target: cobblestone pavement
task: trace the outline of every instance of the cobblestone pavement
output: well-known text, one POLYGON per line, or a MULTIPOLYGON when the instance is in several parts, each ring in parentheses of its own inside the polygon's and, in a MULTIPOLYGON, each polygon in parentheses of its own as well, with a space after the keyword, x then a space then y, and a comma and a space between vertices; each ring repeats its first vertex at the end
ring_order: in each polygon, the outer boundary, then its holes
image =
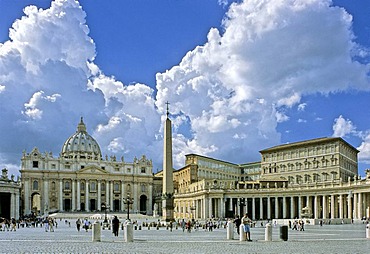
POLYGON ((63 222, 59 222, 58 228, 53 232, 47 232, 42 228, 21 228, 14 232, 0 232, 0 253, 151 253, 222 253, 226 254, 231 253, 330 253, 370 253, 370 239, 366 239, 366 224, 342 225, 306 226, 305 231, 288 231, 289 237, 288 241, 280 241, 280 231, 279 226, 273 228, 273 242, 264 242, 265 228, 259 227, 251 229, 252 242, 240 242, 236 233, 233 240, 226 240, 226 229, 217 229, 212 232, 201 230, 188 233, 179 229, 172 232, 161 227, 158 231, 154 228, 138 230, 134 230, 134 242, 128 243, 124 242, 123 231, 119 231, 119 237, 114 237, 110 230, 102 230, 101 242, 92 242, 92 232, 77 231, 72 221, 72 228, 63 222))

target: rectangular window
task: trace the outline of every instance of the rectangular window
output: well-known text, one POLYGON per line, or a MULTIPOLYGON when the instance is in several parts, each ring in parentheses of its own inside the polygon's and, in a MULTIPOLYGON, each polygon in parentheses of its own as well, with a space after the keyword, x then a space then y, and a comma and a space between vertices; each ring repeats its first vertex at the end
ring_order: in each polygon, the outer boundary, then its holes
POLYGON ((141 167, 141 173, 145 173, 146 172, 146 168, 145 167, 141 167))
POLYGON ((33 168, 38 168, 39 166, 39 165, 38 161, 33 161, 33 168))
POLYGON ((56 164, 52 164, 51 167, 52 169, 56 169, 56 164))

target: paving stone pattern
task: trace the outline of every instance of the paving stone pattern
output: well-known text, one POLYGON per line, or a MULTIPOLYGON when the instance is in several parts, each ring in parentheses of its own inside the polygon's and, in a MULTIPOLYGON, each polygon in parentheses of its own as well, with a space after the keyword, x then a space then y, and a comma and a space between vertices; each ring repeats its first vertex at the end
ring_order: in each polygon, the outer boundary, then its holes
POLYGON ((239 237, 235 231, 234 240, 227 240, 226 229, 217 229, 212 232, 201 229, 190 233, 184 232, 180 229, 171 231, 165 229, 145 228, 141 230, 134 230, 134 242, 128 243, 124 242, 123 231, 119 230, 119 237, 114 237, 110 230, 102 230, 101 242, 92 242, 92 231, 87 232, 83 230, 78 233, 72 220, 70 227, 62 221, 55 230, 55 232, 45 232, 44 228, 20 228, 15 232, 0 231, 0 253, 151 253, 221 253, 225 254, 234 253, 333 253, 370 253, 370 239, 366 239, 366 224, 339 225, 306 226, 305 231, 296 231, 288 230, 288 241, 281 241, 280 236, 280 226, 273 227, 273 241, 265 243, 265 227, 251 228, 252 242, 240 242, 239 237))

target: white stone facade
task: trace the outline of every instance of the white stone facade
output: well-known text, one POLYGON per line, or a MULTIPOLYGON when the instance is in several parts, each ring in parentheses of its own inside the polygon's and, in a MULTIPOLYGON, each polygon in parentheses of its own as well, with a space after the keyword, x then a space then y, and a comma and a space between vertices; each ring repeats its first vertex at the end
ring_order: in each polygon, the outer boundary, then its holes
POLYGON ((126 162, 122 156, 119 160, 114 156, 103 158, 98 144, 86 131, 86 127, 81 117, 76 133, 67 139, 58 158, 49 153, 41 153, 36 147, 29 153, 24 152, 21 161, 21 170, 23 214, 26 215, 31 213, 44 214, 55 211, 72 212, 85 212, 104 211, 106 206, 109 211, 123 212, 127 211, 127 206, 124 202, 129 194, 134 203, 130 205, 130 212, 148 214, 152 214, 153 179, 152 170, 152 161, 143 156, 139 159, 135 158, 133 162, 126 162))

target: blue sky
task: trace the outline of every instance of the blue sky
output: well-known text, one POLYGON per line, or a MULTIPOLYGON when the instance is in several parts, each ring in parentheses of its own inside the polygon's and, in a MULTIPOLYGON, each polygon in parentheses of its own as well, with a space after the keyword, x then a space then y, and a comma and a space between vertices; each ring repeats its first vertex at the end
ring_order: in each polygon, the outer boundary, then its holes
POLYGON ((153 160, 155 170, 161 168, 162 154, 162 123, 164 119, 164 103, 169 100, 174 126, 174 163, 176 168, 183 166, 185 153, 196 153, 236 163, 260 160, 258 151, 279 144, 327 136, 340 136, 359 150, 359 172, 362 176, 370 161, 370 95, 369 91, 370 3, 361 0, 263 1, 255 0, 231 2, 227 1, 124 1, 82 0, 77 3, 71 0, 45 1, 20 1, 0 0, 0 111, 2 137, 0 141, 0 167, 7 167, 13 174, 18 174, 20 159, 23 150, 30 152, 35 145, 42 151, 52 151, 55 156, 60 152, 64 141, 75 132, 79 118, 83 116, 89 133, 97 139, 104 154, 122 156, 129 161, 144 154, 153 160))

